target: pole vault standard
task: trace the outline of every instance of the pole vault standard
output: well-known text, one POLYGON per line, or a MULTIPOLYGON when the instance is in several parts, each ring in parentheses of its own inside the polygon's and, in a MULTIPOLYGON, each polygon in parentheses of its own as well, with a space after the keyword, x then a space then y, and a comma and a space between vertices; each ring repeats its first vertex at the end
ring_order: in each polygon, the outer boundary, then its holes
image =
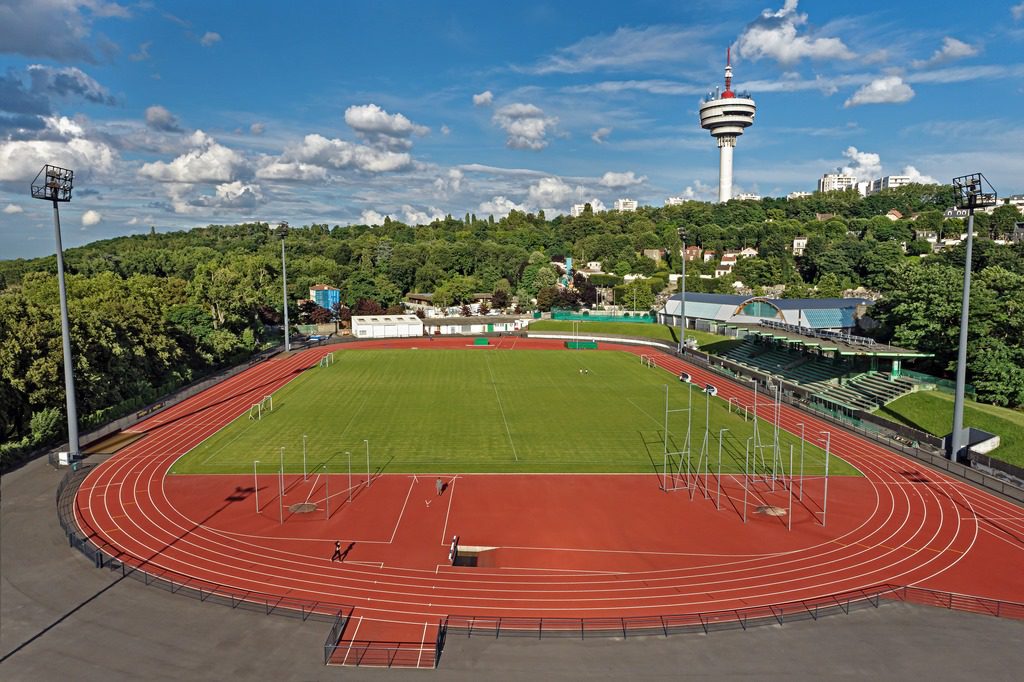
POLYGON ((798 500, 802 502, 804 489, 804 460, 805 438, 805 424, 801 421, 798 425, 801 427, 800 456, 800 491, 798 500))
POLYGON ((680 489, 676 486, 677 475, 682 473, 683 457, 684 453, 687 461, 687 486, 688 486, 690 435, 690 424, 689 417, 692 407, 683 408, 669 409, 669 386, 665 383, 664 388, 665 400, 663 430, 663 490, 667 491, 680 489), (684 411, 688 413, 687 433, 685 437, 683 450, 676 452, 669 452, 669 414, 684 411), (673 479, 671 487, 669 486, 670 456, 679 454, 679 469, 673 473, 673 479))
POLYGON ((787 517, 788 522, 787 529, 791 531, 792 527, 793 490, 793 445, 790 443, 790 465, 789 486, 788 490, 789 494, 788 499, 789 504, 788 508, 787 517))
POLYGON ((829 472, 830 450, 830 440, 831 436, 830 432, 822 431, 819 433, 825 437, 825 467, 824 490, 824 496, 822 513, 822 526, 826 527, 828 492, 829 472))
POLYGON ((716 510, 720 510, 721 489, 722 463, 722 447, 723 433, 729 431, 728 427, 719 430, 718 443, 718 464, 717 487, 716 510))
POLYGON ((694 498, 698 482, 698 477, 701 470, 701 465, 703 461, 705 471, 704 490, 705 499, 708 498, 707 484, 708 480, 707 471, 710 453, 709 450, 710 445, 709 440, 709 412, 710 394, 707 389, 704 390, 706 411, 705 431, 700 452, 698 456, 698 460, 694 469, 693 486, 687 485, 691 502, 694 498))
POLYGON ((366 454, 367 476, 367 488, 369 488, 371 484, 370 452, 370 449, 368 439, 364 439, 365 449, 366 454))
POLYGON ((283 508, 284 486, 283 460, 285 447, 280 447, 279 488, 279 522, 283 525, 283 508))
POLYGON ((746 443, 745 452, 744 481, 743 521, 744 525, 747 521, 748 486, 749 476, 749 464, 751 444, 753 437, 747 439, 746 443))
POLYGON ((259 485, 258 487, 257 467, 259 463, 259 460, 254 460, 253 466, 254 480, 254 488, 256 508, 256 513, 259 514, 260 510, 258 494, 259 485))

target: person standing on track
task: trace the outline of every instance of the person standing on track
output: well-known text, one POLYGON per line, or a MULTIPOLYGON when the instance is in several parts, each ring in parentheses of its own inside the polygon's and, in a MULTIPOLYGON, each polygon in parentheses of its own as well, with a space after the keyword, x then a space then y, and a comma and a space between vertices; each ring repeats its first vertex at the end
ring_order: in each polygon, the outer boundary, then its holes
POLYGON ((335 542, 334 553, 331 559, 332 562, 337 561, 342 561, 341 541, 339 540, 335 542))
POLYGON ((436 490, 438 496, 442 495, 444 488, 444 484, 442 478, 438 477, 435 484, 436 490))

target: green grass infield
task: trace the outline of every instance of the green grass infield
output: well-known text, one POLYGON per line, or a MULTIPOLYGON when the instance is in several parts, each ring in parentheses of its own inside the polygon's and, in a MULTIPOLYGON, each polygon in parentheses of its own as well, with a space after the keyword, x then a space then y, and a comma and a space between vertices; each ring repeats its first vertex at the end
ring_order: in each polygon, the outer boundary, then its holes
MULTIPOLYGON (((644 366, 637 355, 623 352, 566 351, 410 350, 347 350, 336 352, 333 365, 308 369, 273 395, 273 411, 251 420, 247 411, 174 463, 172 473, 252 473, 255 459, 261 472, 277 471, 283 447, 286 472, 303 472, 303 436, 307 471, 347 472, 350 456, 354 471, 365 471, 367 442, 372 470, 385 473, 456 472, 661 473, 664 460, 666 385, 669 411, 668 446, 672 468, 679 467, 690 417, 690 464, 695 468, 703 450, 713 472, 717 469, 719 429, 728 429, 722 440, 722 472, 743 472, 747 439, 753 437, 753 420, 715 396, 705 406, 705 394, 663 370, 644 366), (706 411, 710 427, 704 444, 706 411), (693 414, 686 412, 692 395, 693 414)), ((823 474, 823 451, 808 443, 804 448, 804 474, 823 474)), ((800 438, 780 431, 781 460, 788 471, 790 444, 794 446, 795 467, 799 472, 800 438)), ((769 447, 773 437, 767 399, 758 429, 760 442, 769 447)), ((833 455, 829 473, 855 476, 854 468, 833 455)), ((764 463, 771 470, 772 449, 762 448, 764 463)))
MULTIPOLYGON (((1024 412, 967 400, 964 407, 964 425, 1000 435, 1000 446, 989 454, 993 458, 1024 467, 1024 412)), ((878 414, 937 436, 944 436, 952 431, 953 396, 937 391, 918 391, 902 397, 877 410, 878 414)))

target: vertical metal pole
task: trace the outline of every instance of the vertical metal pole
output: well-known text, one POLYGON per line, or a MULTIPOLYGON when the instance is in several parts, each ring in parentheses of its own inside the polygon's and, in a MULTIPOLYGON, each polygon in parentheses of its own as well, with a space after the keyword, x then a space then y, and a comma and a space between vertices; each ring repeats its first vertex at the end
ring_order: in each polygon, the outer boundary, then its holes
POLYGON ((64 269, 64 264, 59 217, 58 202, 53 200, 53 209, 57 263, 57 273, 61 322, 63 356, 68 434, 68 447, 72 460, 77 459, 80 453, 75 384, 74 380, 67 298, 64 269))
POLYGON ((367 488, 369 488, 371 483, 370 455, 368 439, 364 439, 364 441, 366 452, 367 474, 367 488))
POLYGON ((689 485, 690 465, 690 457, 692 440, 691 436, 692 430, 692 416, 693 412, 692 405, 692 381, 688 385, 687 432, 685 444, 686 454, 686 477, 687 485, 689 485))
POLYGON ((303 433, 303 477, 304 481, 308 480, 307 469, 307 435, 303 433))
POLYGON ((284 452, 284 446, 280 450, 279 488, 279 509, 280 523, 283 524, 283 508, 284 486, 283 458, 284 452))
POLYGON ((743 523, 747 523, 747 510, 748 488, 748 481, 749 459, 751 439, 748 439, 746 443, 745 454, 744 481, 744 491, 743 514, 743 523))
POLYGON ((792 468, 793 470, 793 446, 791 443, 790 448, 790 469, 789 496, 788 523, 788 530, 791 530, 792 526, 793 491, 792 481, 793 477, 792 468))
POLYGON ((706 392, 706 421, 704 441, 707 445, 707 453, 705 453, 705 476, 704 487, 705 499, 709 499, 708 484, 708 473, 710 452, 709 433, 709 413, 710 393, 706 392))
POLYGON ((254 460, 253 473, 254 471, 254 489, 255 497, 256 509, 257 515, 260 511, 259 501, 258 496, 258 487, 257 466, 259 462, 258 460, 254 460))
POLYGON ((664 464, 663 465, 663 486, 666 491, 668 490, 667 482, 668 446, 668 384, 664 385, 665 399, 664 424, 663 431, 664 464))
POLYGON ((974 215, 974 210, 971 206, 969 212, 966 247, 965 266, 963 281, 962 304, 961 310, 954 405, 953 427, 950 460, 956 461, 960 451, 965 445, 963 434, 963 420, 964 402, 967 362, 967 340, 968 334, 972 255, 974 215))
POLYGON ((725 433, 729 429, 720 429, 719 436, 718 461, 718 473, 717 490, 716 509, 720 511, 721 485, 722 447, 722 440, 724 431, 725 433))
POLYGON ((681 312, 680 316, 681 320, 680 328, 681 328, 678 345, 678 353, 681 357, 683 353, 686 325, 686 317, 685 317, 686 303, 686 241, 684 236, 681 240, 682 245, 681 288, 681 312))
POLYGON ((351 502, 352 500, 352 479, 351 456, 351 452, 345 452, 348 457, 348 476, 349 480, 348 491, 348 501, 351 502))
POLYGON ((825 472, 824 495, 822 517, 822 524, 825 528, 827 517, 828 484, 829 478, 830 443, 830 432, 821 432, 826 434, 825 465, 825 472))
POLYGON ((329 472, 327 468, 327 464, 325 461, 324 465, 325 481, 325 505, 326 519, 329 520, 330 516, 330 510, 329 505, 330 501, 329 486, 329 472))
POLYGON ((290 351, 290 339, 288 313, 287 290, 286 268, 285 249, 285 234, 282 234, 281 240, 282 262, 283 296, 284 337, 285 352, 290 351))
POLYGON ((802 501, 803 497, 805 479, 804 478, 804 450, 805 442, 804 438, 805 432, 805 424, 800 422, 801 432, 800 466, 800 489, 799 500, 802 501))

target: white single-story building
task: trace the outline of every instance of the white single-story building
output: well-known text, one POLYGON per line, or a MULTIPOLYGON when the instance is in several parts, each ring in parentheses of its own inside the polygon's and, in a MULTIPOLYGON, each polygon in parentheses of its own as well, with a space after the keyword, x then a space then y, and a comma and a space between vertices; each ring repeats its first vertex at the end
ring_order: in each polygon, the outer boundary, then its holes
POLYGON ((517 331, 527 326, 532 318, 497 315, 488 315, 486 316, 460 317, 443 317, 429 318, 423 321, 424 328, 427 335, 475 334, 509 332, 517 331))
POLYGON ((424 332, 423 322, 415 315, 381 315, 354 316, 351 319, 353 336, 361 339, 384 338, 398 338, 422 336, 424 332))

